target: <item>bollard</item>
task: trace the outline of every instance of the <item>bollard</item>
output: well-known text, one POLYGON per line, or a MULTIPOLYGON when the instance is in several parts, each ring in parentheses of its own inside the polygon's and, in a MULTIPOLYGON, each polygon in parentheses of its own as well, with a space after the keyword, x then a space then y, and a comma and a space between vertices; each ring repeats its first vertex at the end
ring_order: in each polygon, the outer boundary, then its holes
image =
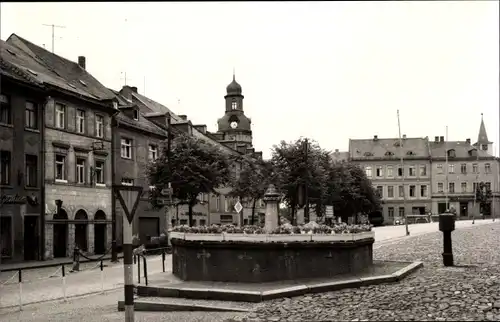
POLYGON ((62 265, 62 282, 63 294, 63 298, 65 302, 67 301, 66 294, 66 282, 65 271, 65 267, 66 266, 62 265))
POLYGON ((162 251, 162 264, 163 272, 165 272, 165 261, 166 257, 165 250, 164 248, 162 251))
POLYGON ((443 234, 443 254, 442 252, 443 260, 443 266, 453 266, 454 264, 452 248, 452 243, 451 234, 455 229, 455 215, 446 211, 444 214, 439 214, 439 229, 443 234))
POLYGON ((73 254, 73 271, 79 271, 80 257, 79 249, 78 246, 75 246, 73 254))
POLYGON ((19 293, 19 310, 22 311, 22 271, 20 268, 18 271, 18 275, 19 293))
POLYGON ((138 254, 137 257, 137 264, 138 284, 140 284, 140 276, 141 278, 140 269, 140 258, 138 254))
POLYGON ((103 266, 104 268, 103 264, 103 260, 101 260, 100 263, 101 280, 101 293, 104 293, 104 281, 103 266))
POLYGON ((144 265, 143 269, 144 271, 145 285, 148 286, 148 282, 147 269, 147 261, 145 256, 141 257, 143 258, 143 265, 144 265))

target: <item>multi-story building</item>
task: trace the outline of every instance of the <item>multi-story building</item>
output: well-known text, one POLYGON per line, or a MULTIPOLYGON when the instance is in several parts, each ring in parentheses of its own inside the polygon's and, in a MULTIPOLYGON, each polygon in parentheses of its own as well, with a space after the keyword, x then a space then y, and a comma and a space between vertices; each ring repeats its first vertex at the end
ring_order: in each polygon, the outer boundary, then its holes
POLYGON ((431 208, 431 193, 430 152, 427 138, 408 138, 404 134, 400 144, 400 139, 379 139, 376 134, 372 139, 349 139, 349 153, 351 161, 357 163, 364 168, 367 176, 371 181, 381 197, 383 206, 383 215, 386 223, 392 223, 395 217, 403 217, 412 214, 424 214, 429 212, 431 208), (401 161, 401 154, 403 158, 403 167, 401 161))
POLYGON ((1 91, 0 96, 0 261, 40 260, 44 252, 43 243, 43 204, 41 191, 43 190, 42 164, 44 154, 41 133, 43 133, 43 123, 42 112, 46 97, 44 86, 24 67, 24 60, 29 59, 20 49, 0 40, 0 70, 1 76, 0 87, 1 91))
POLYGON ((85 57, 78 57, 78 63, 73 62, 52 53, 14 34, 6 42, 21 51, 23 57, 22 66, 30 75, 45 86, 48 98, 44 107, 44 126, 43 130, 44 152, 43 162, 45 191, 43 196, 45 209, 45 258, 71 256, 76 244, 84 251, 91 253, 104 253, 111 245, 111 162, 111 117, 117 111, 114 105, 115 95, 87 72, 85 57), (58 200, 63 202, 60 211, 56 212, 56 204, 58 200))
POLYGON ((445 141, 443 136, 435 137, 434 142, 430 142, 432 159, 432 213, 437 214, 442 213, 447 209, 454 208, 460 217, 465 218, 482 214, 489 217, 492 212, 492 199, 484 209, 480 209, 479 203, 475 202, 476 184, 483 182, 493 193, 496 211, 500 210, 498 202, 498 160, 490 154, 492 145, 488 139, 483 119, 480 128, 477 143, 471 144, 470 138, 463 141, 445 141))

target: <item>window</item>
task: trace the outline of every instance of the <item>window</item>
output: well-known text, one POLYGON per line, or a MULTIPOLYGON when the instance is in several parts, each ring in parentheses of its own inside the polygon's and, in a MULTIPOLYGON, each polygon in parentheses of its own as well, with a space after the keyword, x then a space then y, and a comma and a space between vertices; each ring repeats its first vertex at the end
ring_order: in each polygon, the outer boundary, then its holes
POLYGON ((390 218, 394 218, 394 207, 389 207, 388 210, 388 217, 390 218))
POLYGON ((402 166, 398 166, 398 175, 399 177, 403 176, 403 167, 402 166))
POLYGON ((158 150, 157 146, 153 145, 149 145, 149 160, 153 161, 157 159, 158 155, 158 150))
POLYGON ((478 164, 473 164, 472 167, 472 171, 473 173, 477 173, 479 172, 478 169, 478 164))
POLYGON ((126 178, 122 178, 121 183, 123 185, 129 186, 133 186, 134 184, 134 180, 132 179, 126 178))
POLYGON ((37 156, 35 155, 28 155, 27 153, 25 163, 25 185, 28 187, 37 187, 37 156))
POLYGON ((420 188, 420 197, 427 197, 427 185, 421 185, 420 188))
POLYGON ((59 103, 56 103, 55 106, 55 126, 58 128, 64 129, 65 127, 65 106, 59 103))
POLYGON ((372 168, 370 167, 365 167, 365 172, 367 177, 370 178, 372 177, 372 168))
POLYGON ((452 158, 456 157, 455 150, 453 149, 451 149, 447 151, 448 155, 448 157, 452 158))
POLYGON ((409 170, 408 172, 410 177, 415 177, 416 175, 416 171, 415 166, 409 166, 408 170, 409 170))
POLYGON ((420 172, 419 176, 422 177, 426 176, 427 174, 426 168, 427 169, 426 165, 420 165, 419 170, 420 168, 420 172))
POLYGON ((484 144, 482 145, 481 146, 483 151, 487 151, 488 149, 488 145, 484 144))
POLYGON ((444 189, 444 186, 442 182, 438 183, 438 189, 437 187, 438 193, 443 193, 444 189))
POLYGON ((231 212, 230 201, 226 198, 225 197, 224 210, 226 212, 231 212))
POLYGON ((409 188, 409 196, 412 197, 416 197, 416 186, 414 185, 410 185, 409 188))
POLYGON ((133 110, 133 116, 134 120, 138 120, 139 118, 139 114, 138 110, 133 110))
POLYGON ((8 96, 1 93, 0 98, 0 123, 11 124, 11 109, 10 100, 8 96))
POLYGON ((237 102, 238 101, 234 100, 233 99, 232 104, 231 106, 232 110, 236 110, 238 106, 237 102))
POLYGON ((216 196, 215 198, 216 204, 216 211, 219 211, 220 209, 220 196, 216 196))
POLYGON ((455 193, 455 184, 452 182, 450 182, 449 185, 449 193, 455 193))
POLYGON ((454 164, 449 164, 448 173, 452 173, 451 174, 455 173, 455 171, 454 164))
POLYGON ((443 174, 443 166, 442 164, 438 164, 437 167, 437 173, 439 174, 443 174))
POLYGON ((221 224, 226 224, 230 223, 229 224, 233 223, 233 216, 231 215, 220 215, 220 220, 221 224))
POLYGON ((485 173, 491 173, 491 165, 488 163, 486 163, 485 166, 485 173))
POLYGON ((387 166, 387 177, 393 177, 393 167, 391 166, 387 166))
POLYGON ((404 186, 400 186, 398 187, 399 193, 399 197, 404 197, 404 186))
POLYGON ((463 193, 467 192, 467 184, 466 182, 462 182, 461 185, 461 192, 463 193))
POLYGON ((383 177, 384 175, 383 171, 383 167, 381 166, 377 166, 376 171, 376 176, 379 177, 383 177))
POLYGON ((381 199, 382 197, 383 199, 383 186, 377 186, 377 192, 381 199))
POLYGON ((392 186, 388 186, 388 198, 394 198, 394 187, 392 186))
POLYGON ((10 179, 11 159, 11 153, 8 151, 0 151, 0 185, 9 185, 10 183, 10 179))
POLYGON ((404 217, 405 215, 405 208, 403 207, 399 207, 399 217, 404 217))
POLYGON ((55 166, 55 172, 56 170, 55 177, 56 181, 66 181, 66 175, 65 170, 66 172, 65 165, 66 157, 62 155, 56 155, 55 166))
POLYGON ((199 222, 200 226, 205 226, 206 224, 206 220, 204 219, 200 219, 199 222))
POLYGON ((103 136, 104 130, 104 120, 103 116, 99 115, 96 115, 96 136, 100 138, 104 137, 103 136))
POLYGON ((76 121, 76 129, 78 133, 85 133, 85 111, 81 110, 77 110, 76 121))
POLYGON ((83 159, 77 159, 76 166, 76 182, 79 184, 84 184, 85 182, 85 160, 83 159))
POLYGON ((187 219, 180 219, 180 225, 187 225, 187 219))
POLYGON ((485 182, 485 187, 487 191, 490 190, 491 192, 491 182, 485 182))
POLYGON ((132 157, 132 140, 124 138, 122 138, 121 141, 121 157, 124 158, 131 159, 132 157))
POLYGON ((461 165, 461 174, 466 174, 467 172, 467 164, 463 163, 461 165))
POLYGON ((37 123, 37 111, 36 106, 34 103, 27 101, 25 104, 25 127, 28 128, 32 129, 36 129, 38 128, 37 123))
POLYGON ((94 172, 95 180, 96 184, 101 185, 102 185, 105 183, 104 178, 104 162, 102 161, 96 161, 95 163, 95 167, 94 172))

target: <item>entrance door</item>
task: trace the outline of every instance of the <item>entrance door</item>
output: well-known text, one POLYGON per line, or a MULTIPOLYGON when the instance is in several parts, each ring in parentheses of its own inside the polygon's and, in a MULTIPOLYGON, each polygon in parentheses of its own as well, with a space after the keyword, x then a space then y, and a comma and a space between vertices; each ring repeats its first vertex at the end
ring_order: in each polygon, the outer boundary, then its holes
POLYGON ((4 216, 6 217, 0 217, 0 256, 3 258, 11 258, 12 256, 12 224, 11 217, 4 216))
POLYGON ((39 247, 38 243, 39 239, 38 226, 38 216, 25 216, 24 219, 24 260, 38 260, 38 251, 39 247))
POLYGON ((100 210, 95 213, 94 219, 96 222, 94 225, 94 250, 95 254, 104 254, 106 250, 106 223, 98 223, 99 220, 105 221, 106 217, 105 213, 100 210))
POLYGON ((68 217, 66 211, 62 208, 59 213, 53 216, 54 220, 59 220, 63 222, 53 223, 53 249, 54 257, 65 257, 67 256, 68 226, 67 221, 68 217))
POLYGON ((468 203, 466 202, 461 202, 460 205, 460 216, 463 217, 468 217, 468 203))
POLYGON ((79 210, 75 215, 75 220, 83 221, 85 222, 78 222, 75 226, 75 246, 78 246, 80 250, 85 251, 89 250, 88 249, 87 235, 87 229, 88 223, 86 222, 88 219, 86 212, 83 210, 79 210))

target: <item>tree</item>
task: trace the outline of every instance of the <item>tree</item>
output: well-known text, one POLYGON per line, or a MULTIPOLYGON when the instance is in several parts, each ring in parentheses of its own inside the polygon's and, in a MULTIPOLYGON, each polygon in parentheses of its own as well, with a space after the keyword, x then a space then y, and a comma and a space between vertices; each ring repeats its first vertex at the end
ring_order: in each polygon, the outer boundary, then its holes
POLYGON ((231 196, 240 198, 241 201, 252 203, 251 226, 254 224, 256 202, 264 197, 265 192, 270 182, 271 172, 271 168, 269 162, 261 159, 254 159, 242 156, 235 161, 241 165, 241 169, 238 176, 234 180, 230 194, 231 196))
POLYGON ((180 203, 188 205, 188 214, 189 226, 192 226, 193 208, 199 201, 198 196, 202 193, 217 193, 215 189, 222 187, 231 182, 231 174, 228 156, 215 146, 210 144, 203 140, 183 133, 178 133, 172 141, 170 157, 170 162, 168 159, 168 150, 164 147, 158 159, 151 164, 148 170, 148 175, 151 185, 155 187, 150 197, 153 202, 159 198, 161 190, 168 187, 170 181, 173 191, 173 198, 177 199, 180 203))
POLYGON ((478 202, 480 206, 481 211, 483 215, 487 215, 489 214, 489 210, 487 207, 492 197, 492 192, 490 187, 483 182, 480 182, 480 183, 476 185, 476 202, 478 202))
POLYGON ((304 198, 306 186, 308 195, 309 205, 315 206, 316 214, 321 215, 323 211, 327 188, 327 170, 325 161, 328 153, 322 149, 317 142, 301 138, 293 142, 288 143, 283 141, 278 145, 273 146, 272 157, 271 162, 273 167, 274 179, 275 184, 284 197, 284 201, 288 204, 292 212, 292 223, 294 220, 297 208, 305 202, 304 198), (305 149, 307 143, 307 153, 305 149))
POLYGON ((328 178, 328 202, 334 205, 335 213, 342 217, 343 221, 347 221, 347 217, 354 215, 356 223, 358 213, 370 214, 369 213, 380 209, 381 202, 377 192, 373 187, 371 181, 367 178, 365 173, 358 165, 348 162, 344 163, 331 163, 328 178))

